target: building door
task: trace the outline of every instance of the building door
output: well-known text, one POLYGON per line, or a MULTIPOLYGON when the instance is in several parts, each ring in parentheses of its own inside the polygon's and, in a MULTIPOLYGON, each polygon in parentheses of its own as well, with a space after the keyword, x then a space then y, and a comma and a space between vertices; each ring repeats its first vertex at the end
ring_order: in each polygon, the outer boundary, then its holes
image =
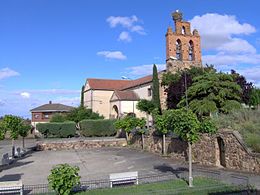
POLYGON ((225 145, 223 139, 221 137, 217 137, 217 141, 219 150, 219 161, 221 166, 226 167, 225 154, 225 145))

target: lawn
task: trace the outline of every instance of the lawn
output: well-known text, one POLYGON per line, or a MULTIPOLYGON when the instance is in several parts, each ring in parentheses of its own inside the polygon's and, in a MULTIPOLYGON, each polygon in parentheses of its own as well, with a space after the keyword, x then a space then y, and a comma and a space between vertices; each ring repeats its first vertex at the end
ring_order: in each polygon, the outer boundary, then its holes
POLYGON ((97 189, 79 193, 76 195, 125 195, 136 194, 145 195, 156 194, 160 195, 173 194, 190 194, 194 195, 213 194, 217 194, 227 192, 233 192, 232 194, 237 194, 234 192, 240 191, 238 187, 225 184, 215 180, 206 178, 194 178, 194 187, 190 189, 185 181, 180 179, 162 182, 146 184, 130 186, 126 187, 118 187, 110 189, 97 189))

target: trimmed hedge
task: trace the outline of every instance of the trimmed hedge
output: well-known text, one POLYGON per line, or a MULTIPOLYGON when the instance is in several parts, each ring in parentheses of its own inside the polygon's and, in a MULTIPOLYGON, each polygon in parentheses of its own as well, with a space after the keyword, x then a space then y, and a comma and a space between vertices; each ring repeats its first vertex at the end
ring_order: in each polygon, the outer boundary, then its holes
POLYGON ((81 135, 86 136, 84 137, 101 136, 113 136, 115 135, 117 131, 114 126, 114 122, 117 120, 104 119, 106 120, 84 120, 80 121, 79 126, 80 124, 80 129, 81 135))
POLYGON ((46 137, 55 137, 64 138, 71 137, 75 136, 76 132, 76 123, 74 122, 68 122, 58 123, 54 122, 52 123, 39 123, 36 125, 36 129, 42 134, 46 137))

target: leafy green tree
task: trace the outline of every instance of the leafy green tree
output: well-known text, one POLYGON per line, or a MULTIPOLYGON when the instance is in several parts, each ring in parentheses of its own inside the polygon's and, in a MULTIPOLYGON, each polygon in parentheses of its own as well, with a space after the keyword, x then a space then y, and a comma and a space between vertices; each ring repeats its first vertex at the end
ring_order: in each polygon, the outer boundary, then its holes
POLYGON ((23 123, 20 128, 19 130, 19 134, 22 138, 22 147, 25 148, 25 137, 27 137, 29 132, 32 128, 33 127, 29 124, 27 124, 23 123))
POLYGON ((87 109, 84 107, 79 106, 79 107, 73 109, 67 114, 66 119, 70 121, 73 121, 77 123, 81 121, 81 120, 88 119, 104 119, 104 117, 99 115, 99 114, 94 112, 90 109, 87 109))
POLYGON ((80 177, 78 173, 79 171, 79 167, 73 167, 68 164, 61 164, 56 166, 51 170, 51 174, 48 177, 49 186, 59 195, 67 195, 72 194, 72 189, 77 186, 80 185, 80 177))
POLYGON ((23 124, 22 125, 23 119, 17 116, 9 115, 5 115, 2 121, 1 129, 2 128, 4 128, 0 131, 5 132, 10 131, 10 136, 12 139, 12 157, 14 157, 15 150, 14 141, 15 140, 17 139, 19 135, 19 131, 21 128, 23 124))
POLYGON ((146 127, 145 129, 145 124, 146 122, 144 118, 139 119, 137 118, 135 119, 137 120, 136 123, 137 132, 141 134, 142 145, 142 149, 144 149, 144 144, 145 146, 144 141, 144 135, 147 131, 146 127))
POLYGON ((146 125, 148 129, 149 127, 149 115, 151 114, 155 107, 154 103, 152 101, 144 99, 140 99, 142 100, 138 101, 137 105, 137 109, 141 111, 146 113, 146 125))
POLYGON ((3 140, 5 137, 6 131, 6 127, 5 129, 3 121, 0 121, 0 140, 3 140))
POLYGON ((169 125, 169 129, 176 133, 177 134, 184 140, 188 142, 189 150, 188 154, 189 162, 189 187, 193 187, 192 168, 192 154, 191 145, 198 141, 199 137, 199 133, 200 123, 196 115, 191 110, 183 109, 177 109, 175 110, 171 110, 171 111, 167 113, 168 117, 170 120, 169 125))
POLYGON ((162 146, 162 152, 164 156, 166 154, 165 141, 165 136, 168 132, 169 131, 168 127, 169 129, 169 125, 168 121, 169 123, 168 115, 166 113, 169 111, 165 111, 162 115, 156 114, 154 118, 155 118, 155 126, 157 130, 161 133, 163 137, 162 146))
POLYGON ((252 106, 257 107, 258 107, 258 106, 260 103, 260 89, 256 88, 253 88, 250 94, 250 98, 249 103, 250 107, 252 106))
POLYGON ((50 122, 62 122, 60 123, 67 121, 67 118, 65 114, 61 114, 57 113, 55 114, 51 117, 50 122))
MULTIPOLYGON (((228 74, 221 73, 217 73, 209 72, 211 73, 206 73, 200 76, 195 77, 191 86, 188 88, 187 93, 188 98, 189 106, 194 112, 200 116, 206 115, 207 116, 217 112, 228 113, 233 110, 241 107, 240 100, 241 87, 236 83, 234 81, 232 76, 228 74)), ((184 107, 186 103, 185 102, 185 98, 184 96, 178 105, 178 107, 184 107)))
POLYGON ((83 85, 81 89, 81 99, 80 106, 83 107, 84 107, 84 92, 85 86, 83 85))
POLYGON ((154 63, 153 68, 153 80, 152 95, 152 100, 155 106, 155 108, 158 108, 160 112, 161 110, 160 99, 159 84, 158 74, 156 65, 154 63))

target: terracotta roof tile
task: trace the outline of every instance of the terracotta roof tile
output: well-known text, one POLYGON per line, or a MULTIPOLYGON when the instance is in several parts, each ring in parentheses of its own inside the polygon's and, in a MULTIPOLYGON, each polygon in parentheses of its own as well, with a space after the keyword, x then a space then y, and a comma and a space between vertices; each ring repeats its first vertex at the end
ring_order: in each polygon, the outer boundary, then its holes
POLYGON ((132 81, 128 83, 121 88, 121 90, 124 90, 134 87, 145 84, 151 82, 152 82, 152 75, 150 75, 134 80, 130 80, 132 81))
POLYGON ((118 90, 122 88, 124 86, 131 82, 130 80, 117 80, 103 79, 99 79, 89 78, 91 79, 87 79, 87 81, 91 89, 108 90, 118 90))
POLYGON ((127 100, 134 101, 138 101, 139 99, 138 95, 133 91, 131 90, 126 90, 124 91, 115 91, 115 93, 119 100, 127 100))

